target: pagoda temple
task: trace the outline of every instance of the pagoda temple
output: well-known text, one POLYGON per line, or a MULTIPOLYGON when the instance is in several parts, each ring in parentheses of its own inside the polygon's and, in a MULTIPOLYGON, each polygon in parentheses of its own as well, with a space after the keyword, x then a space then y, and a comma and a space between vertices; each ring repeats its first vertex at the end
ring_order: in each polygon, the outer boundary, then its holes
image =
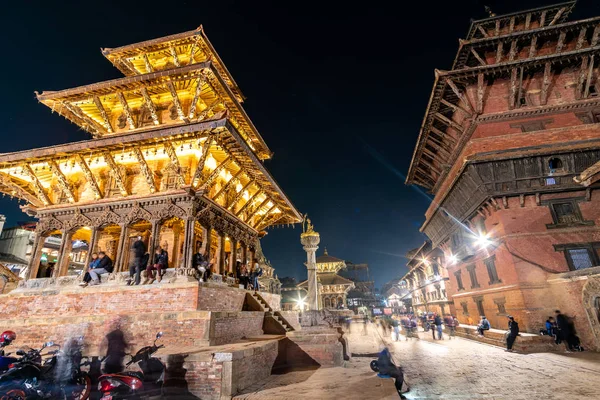
MULTIPOLYGON (((339 308, 340 306, 347 307, 347 296, 350 290, 354 288, 355 284, 350 280, 345 278, 338 274, 342 269, 346 269, 346 265, 345 261, 329 255, 326 248, 323 255, 316 257, 319 309, 339 308)), ((308 286, 307 280, 298 284, 298 287, 307 290, 308 286)))
POLYGON ((272 225, 298 223, 301 216, 264 166, 263 161, 271 158, 272 153, 242 107, 244 96, 201 28, 192 31, 116 48, 102 48, 102 54, 126 76, 121 78, 63 90, 35 93, 40 102, 90 134, 92 138, 78 142, 0 155, 0 191, 24 201, 23 211, 37 218, 36 238, 29 268, 29 278, 38 278, 42 246, 46 237, 55 236, 61 239, 59 254, 53 270, 53 277, 75 274, 69 268, 69 255, 75 239, 89 243, 88 257, 94 251, 105 251, 115 262, 117 272, 126 270, 129 264, 129 248, 137 236, 142 236, 151 254, 159 244, 169 252, 171 266, 190 269, 193 252, 205 251, 216 260, 218 274, 232 272, 237 259, 250 260, 263 230, 272 225))

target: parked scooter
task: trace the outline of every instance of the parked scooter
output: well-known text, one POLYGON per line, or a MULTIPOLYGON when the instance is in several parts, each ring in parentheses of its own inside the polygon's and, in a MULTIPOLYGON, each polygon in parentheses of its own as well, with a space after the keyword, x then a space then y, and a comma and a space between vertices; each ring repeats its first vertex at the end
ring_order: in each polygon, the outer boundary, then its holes
POLYGON ((126 371, 114 374, 107 374, 101 375, 99 379, 98 388, 101 394, 101 400, 134 399, 138 399, 161 395, 161 391, 164 378, 165 366, 158 358, 152 357, 159 349, 164 347, 164 345, 156 345, 157 340, 161 338, 163 334, 159 332, 156 337, 152 346, 147 346, 140 349, 125 366, 128 367, 135 363, 139 365, 141 372, 137 371, 126 371))
POLYGON ((23 357, 10 365, 8 370, 0 376, 0 399, 20 400, 43 399, 86 400, 91 392, 91 381, 88 375, 80 369, 82 360, 81 349, 81 343, 70 346, 66 352, 61 352, 60 347, 52 342, 46 342, 39 350, 31 349, 27 352, 20 350, 16 353, 23 357), (45 354, 52 356, 42 363, 42 350, 56 346, 60 348, 45 354))
POLYGON ((12 341, 16 340, 16 333, 12 331, 4 331, 0 336, 0 372, 3 372, 7 370, 10 364, 12 364, 18 360, 14 357, 9 357, 12 353, 5 353, 4 348, 12 343, 12 341))

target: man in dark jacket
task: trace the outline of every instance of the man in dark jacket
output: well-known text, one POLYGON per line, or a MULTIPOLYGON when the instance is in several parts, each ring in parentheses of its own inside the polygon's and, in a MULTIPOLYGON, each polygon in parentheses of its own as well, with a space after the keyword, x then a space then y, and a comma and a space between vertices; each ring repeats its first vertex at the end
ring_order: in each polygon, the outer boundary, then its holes
POLYGON ((156 249, 154 258, 153 263, 149 264, 146 269, 147 274, 147 278, 144 280, 143 284, 147 283, 152 284, 154 281, 154 273, 153 271, 157 270, 157 279, 159 283, 162 279, 162 275, 164 270, 168 268, 168 252, 159 246, 156 249))
POLYGON ((559 309, 555 311, 556 316, 557 334, 557 343, 564 342, 565 344, 567 354, 568 353, 571 353, 568 342, 571 335, 571 328, 567 316, 561 313, 559 309))
POLYGON ((105 253, 101 251, 98 255, 99 262, 95 268, 89 270, 89 275, 91 279, 90 285, 96 285, 100 283, 100 275, 104 274, 108 274, 113 272, 113 267, 112 260, 105 253))
POLYGON ((139 285, 141 278, 141 270, 146 268, 143 262, 146 251, 146 247, 143 241, 141 236, 138 236, 136 241, 133 244, 131 249, 133 257, 133 262, 130 268, 130 278, 129 285, 139 285))
POLYGON ((395 387, 400 398, 405 399, 402 393, 402 386, 404 382, 404 376, 402 368, 398 367, 393 363, 391 359, 391 355, 388 349, 386 347, 379 355, 377 362, 377 366, 379 370, 379 375, 386 375, 390 377, 395 379, 395 387))
POLYGON ((510 316, 508 316, 509 323, 508 321, 509 333, 507 339, 507 351, 509 352, 513 352, 512 347, 515 341, 517 336, 519 335, 519 328, 518 324, 514 319, 514 317, 510 316))
MULTIPOLYGON (((442 333, 443 332, 443 328, 442 323, 443 325, 442 319, 439 314, 435 314, 434 321, 435 326, 438 333, 438 340, 443 340, 442 333)), ((434 338, 435 340, 435 335, 434 338)))

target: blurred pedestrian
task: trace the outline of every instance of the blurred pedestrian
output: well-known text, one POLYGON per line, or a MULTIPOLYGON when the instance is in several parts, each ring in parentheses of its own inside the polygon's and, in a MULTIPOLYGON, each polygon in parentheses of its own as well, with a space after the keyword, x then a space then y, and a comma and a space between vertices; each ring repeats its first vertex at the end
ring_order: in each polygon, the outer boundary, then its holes
POLYGON ((107 349, 104 367, 104 373, 109 374, 122 372, 124 370, 123 361, 126 354, 126 351, 129 347, 122 329, 122 322, 119 317, 111 322, 110 327, 110 331, 105 338, 107 349))
MULTIPOLYGON (((443 340, 442 334, 443 332, 443 327, 442 318, 437 314, 435 314, 434 319, 434 324, 438 333, 438 340, 443 340)), ((434 338, 435 340, 435 336, 434 334, 434 338)))
POLYGON ((510 316, 508 316, 508 324, 509 330, 507 340, 507 350, 505 351, 511 352, 513 351, 512 347, 516 339, 519 334, 519 328, 518 324, 514 319, 514 317, 510 316))

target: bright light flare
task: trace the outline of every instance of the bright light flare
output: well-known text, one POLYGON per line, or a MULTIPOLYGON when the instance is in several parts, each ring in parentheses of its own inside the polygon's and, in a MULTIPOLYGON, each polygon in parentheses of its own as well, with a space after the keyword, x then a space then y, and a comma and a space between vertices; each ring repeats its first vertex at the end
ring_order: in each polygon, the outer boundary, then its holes
POLYGON ((475 241, 475 245, 482 249, 484 249, 488 247, 492 244, 492 242, 488 236, 487 234, 482 234, 480 233, 476 236, 475 241))

